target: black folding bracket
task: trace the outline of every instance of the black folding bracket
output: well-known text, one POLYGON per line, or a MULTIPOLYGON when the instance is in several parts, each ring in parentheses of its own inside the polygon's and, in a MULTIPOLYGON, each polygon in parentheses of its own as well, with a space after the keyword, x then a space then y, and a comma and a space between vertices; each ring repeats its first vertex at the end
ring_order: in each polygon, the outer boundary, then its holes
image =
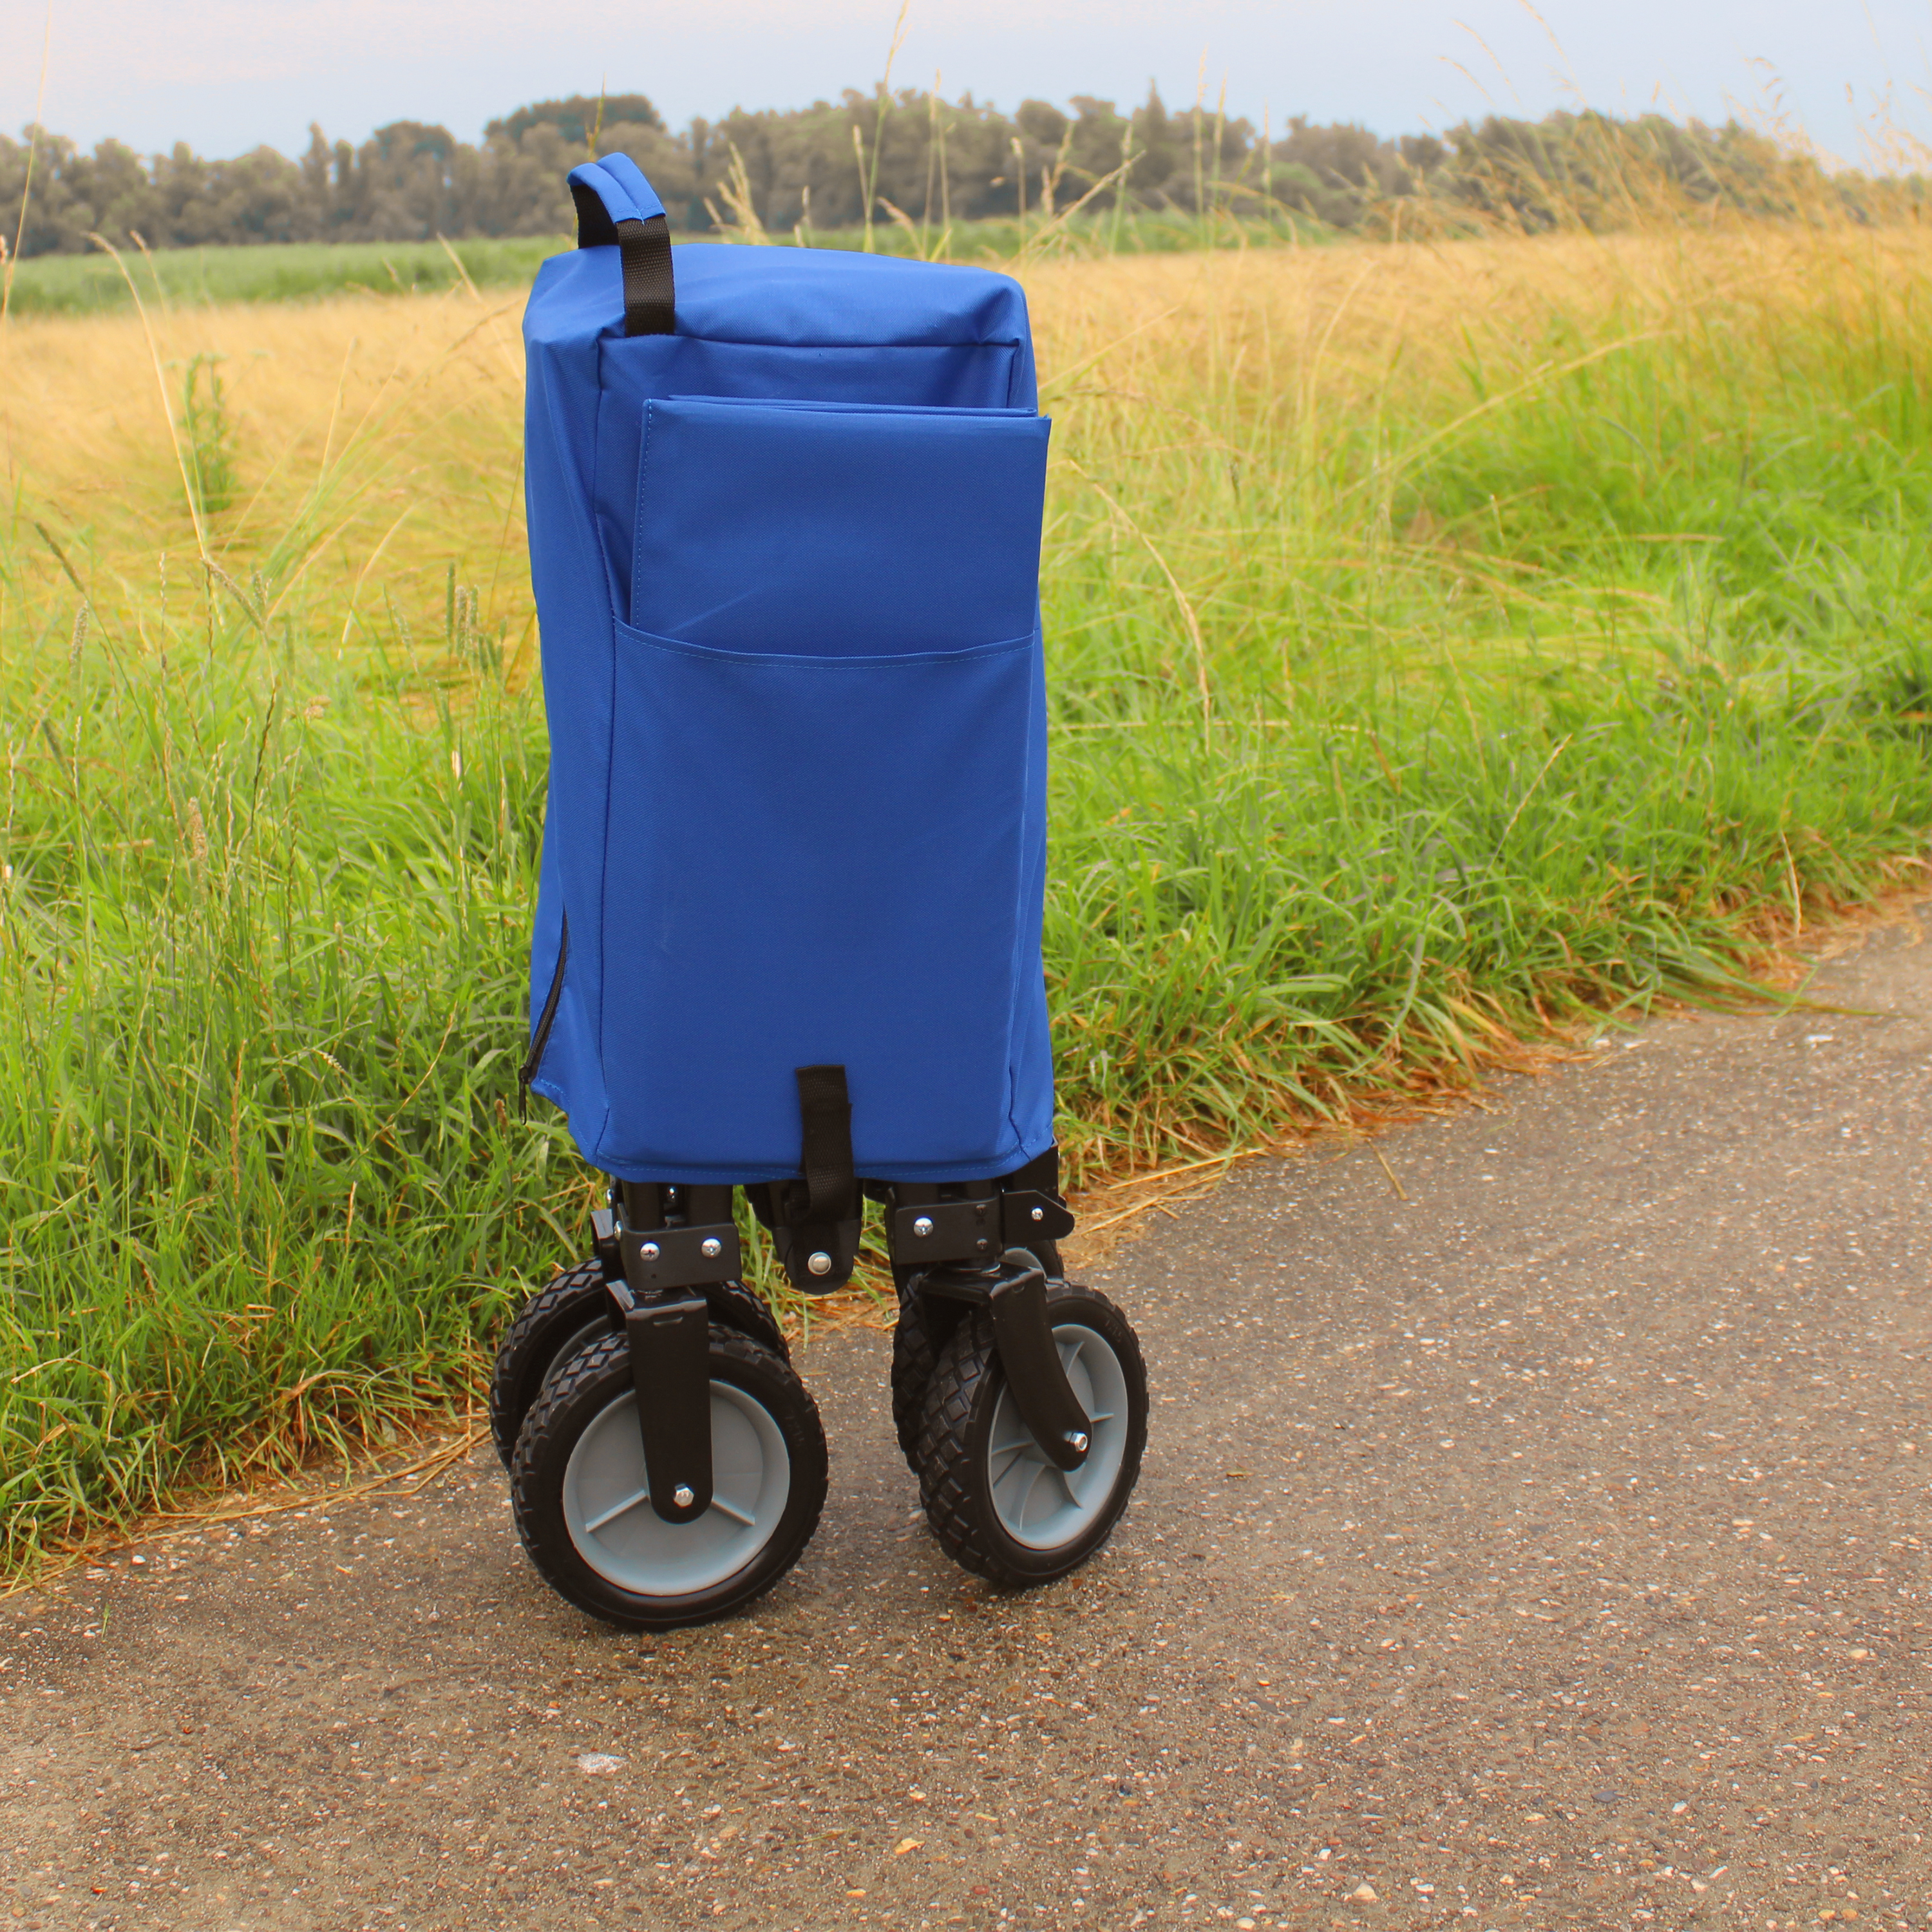
POLYGON ((1006 1191, 1000 1195, 1003 1240, 1006 1246, 1025 1246, 1030 1240, 1060 1240, 1070 1235, 1076 1230, 1076 1217, 1064 1204, 1052 1196, 1035 1190, 1006 1191))
POLYGON ((1022 1419, 1044 1454, 1058 1467, 1068 1472, 1083 1466, 1088 1452, 1092 1424, 1068 1381, 1052 1334, 1044 1273, 1031 1256, 1018 1247, 1008 1250, 998 1268, 981 1270, 964 1267, 941 1267, 919 1276, 920 1292, 968 1301, 988 1310, 1006 1385, 1022 1419))
POLYGON ((662 1520, 675 1524, 691 1522, 708 1510, 713 1498, 707 1305, 701 1296, 684 1294, 653 1302, 635 1300, 626 1313, 625 1323, 652 1508, 662 1520))
POLYGON ((623 1230, 620 1243, 624 1279, 640 1297, 657 1292, 736 1280, 743 1273, 740 1241, 735 1225, 728 1222, 623 1230))
POLYGON ((938 1264, 965 1261, 988 1262, 1004 1245, 1000 1200, 996 1197, 976 1200, 944 1201, 896 1209, 890 1226, 890 1251, 894 1263, 902 1265, 938 1264))
POLYGON ((996 1252, 1036 1240, 1063 1239, 1076 1225, 1072 1213, 1052 1197, 1034 1190, 1018 1190, 986 1199, 944 1201, 898 1208, 892 1215, 890 1232, 890 1255, 896 1264, 911 1265, 988 1259, 996 1252))
POLYGON ((623 1265, 616 1216, 610 1208, 603 1208, 592 1211, 593 1251, 601 1265, 607 1282, 622 1281, 623 1265))

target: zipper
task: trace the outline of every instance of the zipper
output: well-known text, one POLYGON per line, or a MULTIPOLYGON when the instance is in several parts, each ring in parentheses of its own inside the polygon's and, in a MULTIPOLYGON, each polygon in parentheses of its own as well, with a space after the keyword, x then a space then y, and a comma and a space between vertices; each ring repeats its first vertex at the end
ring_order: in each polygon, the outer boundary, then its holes
POLYGON ((519 1118, 526 1118, 528 1095, 531 1083, 540 1069, 560 1004, 569 947, 568 911, 562 914, 560 950, 548 992, 532 1036, 528 1052, 518 1072, 519 1118))

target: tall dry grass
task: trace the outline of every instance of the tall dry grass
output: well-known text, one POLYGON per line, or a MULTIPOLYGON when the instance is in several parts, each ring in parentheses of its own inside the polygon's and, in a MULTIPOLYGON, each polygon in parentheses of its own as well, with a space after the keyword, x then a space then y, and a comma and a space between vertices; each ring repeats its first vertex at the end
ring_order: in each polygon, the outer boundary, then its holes
MULTIPOLYGON (((1440 478, 1458 452, 1538 412, 1568 420, 1587 394, 1708 412, 1723 435, 1754 410, 1840 406, 1859 370, 1913 380, 1931 245, 1918 228, 1812 230, 1730 222, 1716 230, 1382 244, 1040 262, 1025 270, 1058 462, 1046 574, 1053 595, 1063 544, 1102 527, 1135 534, 1183 638, 1193 637, 1186 610, 1215 606, 1231 542, 1273 589, 1306 595, 1298 573, 1378 556, 1378 568, 1412 574, 1450 543, 1476 568, 1484 532, 1450 529, 1440 478)), ((194 530, 181 481, 184 373, 197 357, 220 368, 241 455, 238 500, 207 532, 211 558, 230 578, 267 586, 266 611, 303 610, 318 641, 380 632, 384 596, 421 636, 440 628, 448 568, 482 591, 483 621, 518 649, 532 617, 521 530, 520 300, 458 290, 412 299, 358 298, 284 308, 242 306, 15 322, 0 344, 0 436, 10 512, 6 594, 58 598, 65 575, 30 526, 38 520, 85 569, 96 604, 134 614, 159 598, 164 556, 175 596, 200 595, 194 530)), ((1503 610, 1535 608, 1527 586, 1511 581, 1508 596, 1460 613, 1448 633, 1468 644, 1491 634, 1503 610)), ((1208 625, 1202 650, 1224 659, 1241 637, 1232 610, 1208 625)), ((1575 473, 1572 459, 1533 487, 1550 493, 1575 473)))

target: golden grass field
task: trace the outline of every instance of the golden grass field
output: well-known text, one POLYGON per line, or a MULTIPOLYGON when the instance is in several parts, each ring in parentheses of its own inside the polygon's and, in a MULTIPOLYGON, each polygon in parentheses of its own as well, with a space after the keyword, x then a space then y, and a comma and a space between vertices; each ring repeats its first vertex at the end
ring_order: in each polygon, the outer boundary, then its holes
MULTIPOLYGON (((1734 225, 1724 231, 1389 244, 1046 262, 1024 269, 1057 454, 1046 576, 1060 546, 1124 545, 1144 593, 1170 598, 1180 643, 1218 652, 1249 628, 1229 579, 1378 555, 1388 568, 1439 534, 1440 512, 1418 496, 1432 454, 1477 420, 1558 389, 1569 374, 1659 345, 1694 418, 1700 386, 1728 418, 1738 386, 1915 327, 1932 244, 1918 230, 1825 232, 1734 225)), ((202 595, 180 460, 184 372, 193 357, 219 358, 242 488, 235 508, 204 532, 210 556, 238 582, 265 573, 265 612, 292 610, 347 643, 386 591, 424 635, 441 629, 446 569, 481 592, 483 621, 528 663, 531 610, 520 532, 519 300, 458 290, 444 295, 12 321, 0 341, 0 441, 17 544, 5 596, 59 595, 58 564, 21 530, 34 520, 88 562, 96 597, 135 614, 169 598, 202 595)), ((1492 634, 1492 612, 1468 606, 1470 642, 1492 634)), ((1533 594, 1506 573, 1498 597, 1533 594)))

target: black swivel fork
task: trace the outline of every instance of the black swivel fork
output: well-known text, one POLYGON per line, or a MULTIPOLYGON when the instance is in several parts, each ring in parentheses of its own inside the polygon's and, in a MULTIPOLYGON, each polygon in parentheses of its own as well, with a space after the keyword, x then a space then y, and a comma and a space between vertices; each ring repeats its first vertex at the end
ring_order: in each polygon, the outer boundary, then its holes
MULTIPOLYGON (((709 1363, 709 1306, 704 1288, 741 1279, 743 1263, 729 1186, 618 1182, 611 1192, 615 1210, 597 1214, 597 1250, 624 1321, 652 1510, 666 1522, 686 1523, 703 1515, 713 1500, 709 1363)), ((1013 1402, 1043 1454, 1064 1471, 1079 1468, 1087 1456, 1091 1426, 1061 1366, 1048 1315, 1045 1271, 1026 1244, 1061 1239, 1074 1226, 1055 1189, 1057 1162, 1052 1154, 1001 1180, 921 1189, 880 1185, 868 1190, 887 1207, 890 1248, 897 1269, 910 1270, 921 1292, 986 1310, 1013 1402)))
POLYGON ((673 1524, 693 1521, 710 1508, 713 1492, 710 1420, 709 1306, 703 1287, 737 1280, 743 1272, 741 1246, 733 1215, 730 1186, 618 1183, 612 1196, 622 1218, 598 1215, 598 1247, 608 1282, 623 1313, 652 1505, 658 1517, 673 1524))
POLYGON ((890 1243, 896 1270, 922 1294, 986 1310, 1012 1400, 1042 1454, 1069 1472, 1084 1463, 1092 1426, 1067 1378, 1054 1337, 1048 1304, 1046 1272, 1033 1250, 1037 1244, 1056 1242, 1072 1232, 1075 1221, 1058 1193, 1058 1151, 1052 1151, 998 1181, 886 1190, 890 1243))

